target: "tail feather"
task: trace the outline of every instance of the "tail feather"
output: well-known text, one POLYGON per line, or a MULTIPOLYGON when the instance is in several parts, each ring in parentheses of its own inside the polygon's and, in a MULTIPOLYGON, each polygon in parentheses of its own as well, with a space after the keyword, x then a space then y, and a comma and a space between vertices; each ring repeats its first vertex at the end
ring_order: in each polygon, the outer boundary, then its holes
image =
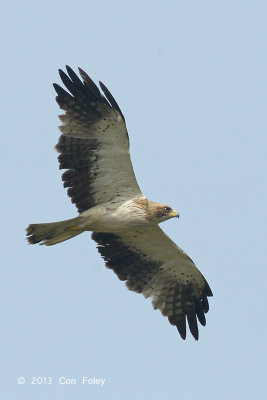
POLYGON ((62 242, 80 234, 84 231, 79 229, 78 218, 74 218, 68 220, 51 223, 30 224, 26 230, 28 243, 33 244, 40 243, 41 245, 45 245, 50 246, 62 242))

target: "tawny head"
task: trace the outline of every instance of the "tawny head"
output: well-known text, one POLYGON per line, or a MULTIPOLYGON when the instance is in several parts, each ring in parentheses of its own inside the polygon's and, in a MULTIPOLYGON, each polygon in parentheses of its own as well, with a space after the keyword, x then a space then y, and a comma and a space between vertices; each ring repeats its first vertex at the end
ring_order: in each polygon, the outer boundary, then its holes
POLYGON ((149 219, 152 219, 159 223, 171 218, 175 217, 179 218, 179 213, 168 205, 149 201, 148 204, 148 211, 149 219))

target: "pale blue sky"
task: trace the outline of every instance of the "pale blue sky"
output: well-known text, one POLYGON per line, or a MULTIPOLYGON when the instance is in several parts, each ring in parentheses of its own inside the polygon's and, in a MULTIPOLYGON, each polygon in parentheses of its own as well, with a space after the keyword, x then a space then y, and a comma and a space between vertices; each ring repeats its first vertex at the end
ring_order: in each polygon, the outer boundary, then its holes
POLYGON ((261 398, 264 393, 264 359, 266 322, 264 276, 266 269, 264 218, 264 178, 263 56, 266 37, 263 27, 264 1, 81 1, 60 1, 11 1, 2 6, 1 43, 2 177, 2 201, 1 358, 1 390, 5 399, 150 399, 212 400, 261 398), (131 153, 136 175, 142 189, 149 199, 164 202, 179 210, 181 217, 161 225, 167 234, 190 255, 207 279, 213 291, 206 327, 200 329, 200 339, 197 343, 189 335, 184 343, 176 331, 142 296, 128 291, 112 271, 107 270, 88 233, 51 248, 26 245, 24 228, 30 223, 60 220, 76 216, 76 211, 62 186, 54 147, 59 134, 58 108, 52 83, 60 82, 57 70, 67 64, 75 69, 80 66, 95 80, 102 80, 114 95, 126 118, 131 144, 131 153), (106 379, 103 387, 80 384, 83 376, 106 379), (52 377, 53 385, 31 385, 33 376, 52 377), (60 376, 78 379, 76 385, 59 385, 57 381, 60 376), (16 378, 24 376, 27 383, 18 386, 16 378))

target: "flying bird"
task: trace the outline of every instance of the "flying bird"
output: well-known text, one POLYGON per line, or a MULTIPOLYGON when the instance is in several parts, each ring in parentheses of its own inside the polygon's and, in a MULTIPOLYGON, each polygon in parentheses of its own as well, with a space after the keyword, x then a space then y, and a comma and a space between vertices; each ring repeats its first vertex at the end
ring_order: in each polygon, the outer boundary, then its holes
POLYGON ((67 90, 55 83, 54 87, 57 93, 56 100, 64 114, 59 116, 62 123, 60 127, 61 135, 56 146, 58 153, 59 168, 67 170, 62 174, 62 180, 72 201, 76 205, 79 215, 72 219, 52 223, 30 224, 27 229, 27 239, 30 244, 38 243, 49 246, 65 241, 86 231, 92 231, 92 238, 97 244, 98 250, 105 262, 106 267, 111 268, 130 290, 143 294, 146 298, 151 296, 154 309, 159 309, 177 329, 182 339, 186 338, 186 324, 197 341, 199 336, 197 319, 203 327, 206 323, 205 314, 209 311, 208 297, 213 295, 207 282, 188 255, 171 240, 159 227, 160 222, 179 216, 178 212, 168 205, 149 201, 143 194, 138 185, 131 162, 129 150, 129 139, 124 117, 116 101, 104 84, 99 82, 102 92, 85 72, 79 68, 82 81, 70 67, 66 66, 67 74, 59 69, 60 77, 67 90))

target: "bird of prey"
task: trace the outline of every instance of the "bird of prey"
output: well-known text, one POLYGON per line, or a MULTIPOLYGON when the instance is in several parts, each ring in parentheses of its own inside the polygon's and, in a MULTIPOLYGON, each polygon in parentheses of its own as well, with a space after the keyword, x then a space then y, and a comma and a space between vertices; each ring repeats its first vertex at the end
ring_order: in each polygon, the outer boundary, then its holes
POLYGON ((57 84, 53 84, 57 93, 56 100, 64 114, 59 116, 62 123, 60 127, 61 135, 56 146, 58 153, 59 168, 67 170, 62 174, 62 180, 72 201, 76 205, 79 215, 72 219, 52 223, 30 224, 27 229, 27 239, 30 244, 38 243, 49 246, 65 241, 86 231, 91 231, 99 252, 105 261, 105 265, 116 273, 119 279, 125 281, 128 289, 152 298, 153 307, 160 310, 177 329, 182 339, 186 339, 186 324, 197 341, 199 336, 197 319, 202 326, 206 324, 205 314, 209 310, 208 297, 213 295, 207 282, 188 255, 171 240, 159 227, 159 223, 171 218, 179 217, 179 213, 168 205, 149 201, 143 194, 139 187, 133 169, 129 152, 129 140, 124 117, 116 101, 104 84, 99 82, 102 92, 81 68, 79 71, 82 81, 71 68, 66 66, 67 74, 59 69, 60 77, 67 91, 57 84))

